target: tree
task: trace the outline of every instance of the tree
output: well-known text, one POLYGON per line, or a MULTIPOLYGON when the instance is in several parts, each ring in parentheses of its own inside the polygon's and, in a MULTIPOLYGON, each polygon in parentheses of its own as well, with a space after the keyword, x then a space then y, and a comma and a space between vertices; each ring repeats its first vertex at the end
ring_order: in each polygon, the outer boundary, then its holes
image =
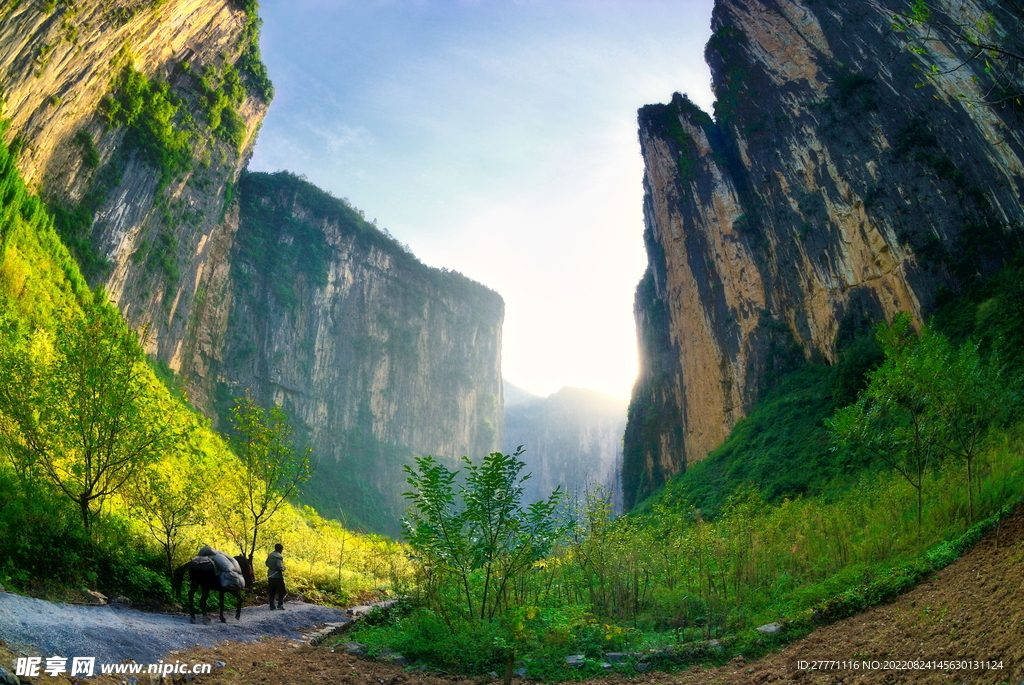
POLYGON ((258 546, 261 529, 276 513, 287 500, 297 495, 301 486, 310 476, 309 447, 297 452, 291 441, 292 428, 283 409, 275 404, 269 411, 259 406, 249 394, 237 400, 231 412, 235 434, 232 444, 244 467, 240 475, 242 483, 241 512, 243 525, 241 545, 243 555, 252 560, 258 546))
POLYGON ((509 455, 496 452, 489 455, 477 466, 463 456, 466 473, 465 485, 455 482, 459 471, 451 472, 431 456, 417 457, 416 468, 407 466, 408 482, 415 489, 403 495, 414 504, 403 521, 405 537, 420 563, 442 572, 441 581, 453 579, 459 587, 462 600, 459 612, 464 618, 490 620, 510 606, 509 594, 519 576, 547 554, 556 538, 565 530, 554 517, 564 493, 558 488, 545 500, 522 507, 523 484, 530 476, 519 476, 526 463, 518 460, 521 450, 509 455))
POLYGON ((975 511, 974 494, 975 462, 989 429, 1000 417, 1005 391, 995 371, 982 360, 975 345, 967 344, 958 349, 953 348, 944 336, 928 328, 915 336, 906 315, 898 315, 891 326, 879 326, 878 336, 885 353, 885 362, 868 376, 868 385, 855 403, 837 412, 830 424, 836 440, 866 449, 900 473, 915 488, 917 495, 917 527, 920 535, 923 503, 923 483, 926 470, 946 455, 963 459, 966 467, 969 515, 973 521, 975 511))
POLYGON ((0 429, 4 447, 24 471, 40 471, 79 507, 86 532, 91 532, 92 520, 107 498, 120 491, 139 469, 154 460, 176 435, 165 412, 156 404, 156 395, 139 341, 100 290, 80 315, 68 315, 57 329, 51 345, 43 334, 25 336, 19 344, 5 349, 0 357, 0 375, 6 379, 0 394, 0 429))
POLYGON ((514 626, 507 648, 505 682, 510 682, 516 641, 524 638, 522 620, 513 616, 522 598, 516 596, 529 570, 549 553, 554 543, 568 531, 569 525, 557 521, 556 514, 564 494, 557 488, 548 498, 523 507, 523 484, 530 476, 519 476, 526 464, 517 458, 523 451, 521 446, 514 454, 491 453, 476 465, 464 456, 465 484, 458 482, 459 471, 452 472, 431 456, 416 457, 416 467, 406 466, 407 480, 414 490, 403 494, 413 504, 402 523, 405 536, 426 585, 429 602, 448 620, 451 613, 464 620, 479 622, 507 619, 514 626))
MULTIPOLYGON (((971 105, 1024 107, 1024 34, 1024 5, 1018 0, 1004 0, 1000 3, 991 3, 991 11, 984 11, 974 2, 945 3, 940 7, 937 3, 924 0, 913 0, 907 11, 893 15, 893 28, 907 36, 909 50, 922 57, 932 54, 932 45, 960 47, 962 52, 950 63, 940 67, 935 58, 928 64, 916 64, 927 79, 934 79, 967 69, 978 87, 981 98, 961 93, 959 98, 971 105)), ((934 53, 945 60, 949 54, 944 46, 934 53)))
POLYGON ((946 431, 939 408, 941 391, 938 380, 944 371, 943 364, 948 358, 948 343, 943 336, 925 329, 920 337, 915 336, 907 316, 900 313, 890 325, 880 325, 877 334, 885 354, 885 363, 868 375, 869 383, 855 403, 838 411, 828 423, 838 443, 852 445, 866 450, 898 472, 916 491, 917 533, 921 535, 922 523, 924 478, 927 470, 943 454, 941 442, 946 431))
POLYGON ((197 504, 207 491, 207 481, 200 476, 202 472, 196 453, 190 453, 187 457, 148 465, 129 482, 123 492, 124 499, 137 517, 145 523, 152 536, 163 548, 169 576, 173 574, 175 555, 185 529, 205 523, 205 517, 197 504))
POLYGON ((937 412, 944 429, 942 447, 950 455, 962 459, 965 464, 970 518, 975 518, 974 482, 975 478, 975 462, 990 428, 1001 419, 1007 399, 1007 395, 1002 380, 991 366, 984 363, 980 356, 976 345, 967 343, 958 350, 949 349, 943 364, 943 371, 938 379, 937 412))

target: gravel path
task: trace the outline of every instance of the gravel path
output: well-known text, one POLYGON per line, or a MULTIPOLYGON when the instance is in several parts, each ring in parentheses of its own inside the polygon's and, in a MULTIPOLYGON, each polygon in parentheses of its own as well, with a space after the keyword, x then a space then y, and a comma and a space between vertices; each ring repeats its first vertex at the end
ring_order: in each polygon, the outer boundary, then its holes
POLYGON ((342 610, 298 602, 287 602, 285 611, 269 611, 267 605, 243 608, 240 621, 235 621, 233 607, 226 623, 220 623, 215 610, 210 625, 204 625, 197 616, 197 624, 190 624, 188 616, 147 613, 118 605, 86 606, 57 604, 0 591, 0 639, 15 651, 42 656, 95 656, 98 663, 119 663, 128 659, 141 663, 154 663, 174 650, 193 649, 199 646, 208 647, 224 640, 253 642, 267 635, 299 639, 303 636, 300 630, 313 628, 322 623, 342 623, 350 620, 342 610))

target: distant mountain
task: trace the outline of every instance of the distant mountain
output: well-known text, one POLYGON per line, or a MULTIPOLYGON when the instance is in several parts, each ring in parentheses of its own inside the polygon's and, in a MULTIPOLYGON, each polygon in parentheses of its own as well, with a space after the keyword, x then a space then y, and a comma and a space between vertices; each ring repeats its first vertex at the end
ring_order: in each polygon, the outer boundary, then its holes
POLYGON ((597 486, 605 487, 617 509, 621 506, 621 489, 618 476, 622 457, 622 438, 626 421, 627 402, 593 390, 565 387, 546 398, 541 398, 519 389, 505 381, 505 450, 509 452, 524 444, 526 451, 521 457, 527 464, 526 472, 533 474, 524 487, 527 502, 542 499, 560 485, 573 497, 582 497, 597 486))
POLYGON ((529 392, 504 379, 503 380, 504 407, 509 407, 544 399, 540 396, 529 392))

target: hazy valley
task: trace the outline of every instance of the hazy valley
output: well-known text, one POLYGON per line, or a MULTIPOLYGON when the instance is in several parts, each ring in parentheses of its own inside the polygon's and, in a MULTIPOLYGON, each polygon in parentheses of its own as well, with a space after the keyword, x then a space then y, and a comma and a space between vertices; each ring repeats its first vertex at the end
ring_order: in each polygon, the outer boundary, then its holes
MULTIPOLYGON (((170 575, 205 543, 256 561, 277 540, 288 550, 290 588, 308 601, 340 606, 387 598, 400 600, 326 646, 341 653, 348 642, 381 659, 459 674, 556 679, 751 661, 788 644, 821 644, 822 627, 893 600, 926 578, 960 578, 964 562, 1002 579, 1018 562, 999 551, 999 531, 1019 526, 1024 368, 1024 51, 1021 8, 1010 0, 946 1, 716 0, 706 52, 716 104, 708 113, 677 92, 665 104, 637 104, 647 268, 634 293, 640 371, 629 401, 571 386, 541 398, 502 378, 502 295, 454 270, 428 266, 356 207, 293 171, 262 173, 246 170, 275 91, 260 54, 260 22, 256 0, 6 2, 0 10, 0 89, 4 102, 0 189, 0 582, 8 591, 56 600, 89 601, 89 590, 125 597, 146 610, 176 608, 170 575)), ((981 645, 974 617, 941 635, 950 657, 1012 662, 1012 639, 981 645)), ((864 658, 910 658, 872 642, 864 658)), ((253 604, 267 589, 259 567, 253 604)))

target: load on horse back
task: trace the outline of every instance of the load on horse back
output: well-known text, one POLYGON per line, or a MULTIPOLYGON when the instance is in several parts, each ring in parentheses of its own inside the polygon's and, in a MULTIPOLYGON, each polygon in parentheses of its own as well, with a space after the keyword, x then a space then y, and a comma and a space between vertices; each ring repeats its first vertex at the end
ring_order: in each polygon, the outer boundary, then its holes
POLYGON ((200 607, 204 622, 208 622, 207 611, 207 599, 211 590, 219 593, 220 622, 226 622, 224 611, 224 594, 228 592, 236 598, 236 620, 240 620, 242 601, 241 591, 246 587, 251 587, 255 581, 251 561, 244 556, 231 557, 206 545, 199 551, 199 555, 176 569, 173 575, 172 583, 175 595, 180 602, 182 581, 186 571, 188 571, 190 587, 188 597, 188 605, 191 623, 195 623, 194 598, 196 591, 201 588, 200 607))

